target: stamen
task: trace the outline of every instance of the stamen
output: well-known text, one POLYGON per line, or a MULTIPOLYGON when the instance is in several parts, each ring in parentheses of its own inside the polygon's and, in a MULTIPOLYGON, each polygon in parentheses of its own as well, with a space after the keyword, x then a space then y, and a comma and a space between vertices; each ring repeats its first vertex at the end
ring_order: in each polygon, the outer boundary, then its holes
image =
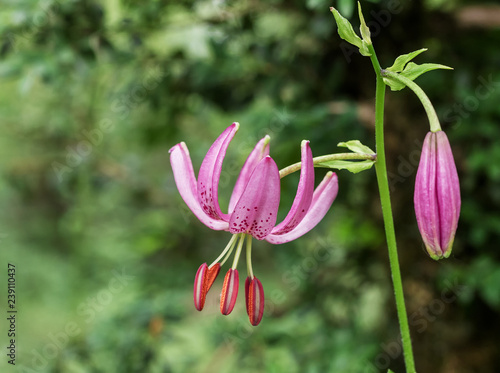
POLYGON ((254 276, 253 274, 253 270, 251 260, 252 239, 252 237, 251 235, 247 235, 246 255, 247 269, 247 273, 250 278, 250 280, 253 280, 254 276))
POLYGON ((222 265, 228 260, 234 250, 235 244, 236 246, 236 241, 239 237, 238 238, 239 234, 235 235, 234 236, 234 242, 233 242, 231 247, 222 261, 221 264, 222 265))
POLYGON ((257 326, 260 322, 262 318, 264 310, 264 293, 262 285, 259 280, 255 278, 251 281, 249 277, 246 280, 245 285, 246 307, 250 322, 253 326, 257 326))
POLYGON ((220 310, 223 315, 227 315, 231 313, 234 307, 236 300, 238 292, 239 284, 239 277, 237 269, 229 269, 225 277, 221 295, 220 304, 220 310))
POLYGON ((245 233, 241 233, 240 235, 240 239, 238 243, 237 249, 233 262, 232 268, 233 270, 237 268, 237 266, 241 252, 245 238, 246 234, 245 233))
POLYGON ((238 234, 234 235, 233 235, 229 242, 223 251, 219 256, 209 267, 210 268, 220 261, 229 250, 229 254, 226 257, 221 263, 221 267, 222 266, 229 256, 234 248, 238 234))

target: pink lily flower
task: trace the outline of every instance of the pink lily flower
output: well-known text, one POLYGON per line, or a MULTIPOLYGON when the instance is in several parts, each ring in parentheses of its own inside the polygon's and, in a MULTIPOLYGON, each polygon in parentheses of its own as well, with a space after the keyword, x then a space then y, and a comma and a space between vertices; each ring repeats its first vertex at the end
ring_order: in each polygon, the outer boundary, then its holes
POLYGON ((211 229, 229 231, 233 236, 221 255, 209 266, 205 263, 200 266, 195 279, 194 292, 195 307, 199 310, 203 308, 206 295, 223 264, 237 247, 232 267, 226 275, 221 298, 221 312, 226 315, 232 311, 238 291, 239 276, 236 268, 243 245, 246 239, 248 280, 247 278, 246 297, 247 311, 252 324, 257 326, 263 315, 264 294, 261 283, 254 277, 251 262, 251 239, 265 240, 273 244, 285 243, 296 239, 308 232, 322 220, 336 197, 338 190, 338 181, 335 173, 329 172, 314 191, 314 167, 312 154, 308 140, 301 143, 301 170, 297 193, 290 210, 285 219, 276 225, 280 196, 280 177, 278 168, 275 162, 269 155, 269 135, 262 138, 256 145, 245 162, 234 187, 230 200, 227 213, 222 212, 218 200, 218 187, 223 161, 228 147, 239 127, 239 123, 233 123, 218 137, 210 148, 203 161, 196 180, 188 148, 183 141, 170 149, 170 159, 175 181, 182 198, 198 219, 211 229))
POLYGON ((458 223, 461 204, 459 179, 450 145, 446 135, 443 131, 428 132, 425 138, 415 184, 414 203, 418 226, 427 251, 431 257, 436 260, 446 258, 450 255, 458 223))

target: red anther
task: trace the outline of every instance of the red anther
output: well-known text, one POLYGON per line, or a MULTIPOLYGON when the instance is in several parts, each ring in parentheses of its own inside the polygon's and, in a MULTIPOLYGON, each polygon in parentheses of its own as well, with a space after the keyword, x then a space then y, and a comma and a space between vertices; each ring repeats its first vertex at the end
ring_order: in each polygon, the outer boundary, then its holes
POLYGON ((220 304, 220 310, 223 315, 227 315, 231 313, 234 307, 236 300, 238 292, 239 282, 239 277, 237 269, 229 269, 225 277, 221 295, 220 304))
POLYGON ((221 264, 217 263, 211 267, 208 268, 208 271, 206 277, 206 284, 207 288, 206 290, 207 294, 208 292, 219 273, 220 271, 220 265, 221 264))
POLYGON ((220 265, 221 264, 217 263, 213 266, 209 268, 205 262, 199 268, 197 272, 195 277, 194 288, 194 302, 195 308, 200 312, 203 308, 205 303, 206 295, 211 287, 217 276, 220 270, 220 265))
POLYGON ((263 316, 264 308, 264 293, 262 285, 260 281, 255 277, 251 281, 249 277, 245 281, 246 298, 247 312, 249 316, 250 323, 254 326, 257 326, 260 322, 263 316))

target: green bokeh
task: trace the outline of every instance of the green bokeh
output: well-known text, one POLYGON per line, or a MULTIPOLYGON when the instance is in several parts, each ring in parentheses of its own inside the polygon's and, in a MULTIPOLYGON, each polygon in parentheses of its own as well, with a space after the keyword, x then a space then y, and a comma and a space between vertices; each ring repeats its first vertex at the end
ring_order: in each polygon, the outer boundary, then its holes
MULTIPOLYGON (((240 167, 254 144, 266 134, 271 135, 271 153, 280 168, 300 160, 300 141, 308 138, 315 156, 344 150, 335 145, 355 138, 374 149, 373 113, 374 76, 369 59, 350 53, 338 36, 329 6, 336 6, 358 27, 352 2, 261 0, 153 1, 23 1, 2 3, 0 11, 0 259, 2 278, 7 279, 7 263, 16 264, 18 313, 17 324, 17 370, 31 372, 336 372, 404 372, 374 170, 355 175, 339 171, 340 194, 324 220, 312 231, 293 243, 277 246, 254 240, 253 266, 266 291, 266 312, 259 327, 250 326, 244 307, 243 287, 232 315, 220 316, 218 302, 222 279, 217 279, 201 314, 192 307, 192 283, 199 264, 214 260, 230 239, 229 233, 210 231, 191 214, 177 192, 169 162, 169 148, 181 141, 187 142, 196 171, 213 140, 234 120, 242 125, 227 153, 220 187, 221 205, 226 206, 240 167)), ((462 212, 452 257, 436 263, 426 256, 413 213, 413 186, 421 144, 429 126, 422 107, 411 91, 387 92, 386 139, 396 229, 417 368, 419 372, 499 372, 500 292, 500 145, 500 50, 499 9, 487 3, 390 0, 363 2, 363 8, 381 64, 389 67, 397 56, 426 46, 429 50, 416 58, 416 63, 433 62, 454 67, 454 71, 432 71, 416 80, 433 102, 453 148, 461 182, 462 212), (472 14, 485 20, 471 24, 472 14)), ((282 180, 282 218, 294 199, 298 175, 282 180)), ((0 346, 8 345, 5 285, 1 298, 0 346)), ((0 371, 15 371, 2 353, 0 371)), ((240 279, 245 277, 244 263, 240 263, 240 279)), ((317 181, 326 171, 317 169, 317 181)))

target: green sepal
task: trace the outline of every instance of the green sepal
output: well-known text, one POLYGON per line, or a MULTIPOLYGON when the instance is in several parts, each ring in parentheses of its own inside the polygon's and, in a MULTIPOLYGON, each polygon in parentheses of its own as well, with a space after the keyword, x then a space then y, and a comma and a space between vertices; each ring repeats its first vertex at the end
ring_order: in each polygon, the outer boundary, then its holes
POLYGON ((395 373, 393 371, 389 369, 387 373, 395 373))
POLYGON ((337 160, 333 160, 315 164, 315 167, 319 167, 335 169, 345 169, 353 173, 358 173, 362 171, 370 169, 376 161, 371 160, 355 161, 337 160))
MULTIPOLYGON (((412 62, 409 62, 401 73, 399 74, 413 81, 419 76, 429 71, 439 69, 447 69, 452 70, 453 68, 443 65, 439 64, 427 63, 420 65, 418 65, 412 62)), ((394 80, 389 77, 383 77, 384 81, 386 85, 390 86, 392 91, 397 91, 402 90, 405 86, 404 84, 398 81, 394 80)))
POLYGON ((387 68, 386 69, 386 70, 398 73, 402 71, 405 68, 406 64, 422 52, 427 51, 427 48, 422 48, 422 49, 406 54, 397 57, 394 63, 391 67, 387 68))
POLYGON ((371 56, 367 44, 355 33, 351 24, 346 18, 342 17, 338 11, 332 7, 330 9, 334 16, 338 27, 338 31, 339 35, 342 39, 359 48, 360 53, 364 56, 371 56))
POLYGON ((368 147, 364 145, 358 140, 352 140, 345 142, 341 142, 336 145, 339 147, 345 147, 352 151, 352 152, 360 154, 368 154, 372 155, 376 153, 373 150, 368 147))
POLYGON ((366 45, 372 45, 370 31, 368 26, 366 24, 363 16, 360 2, 358 0, 358 10, 360 22, 360 31, 363 41, 366 45))

